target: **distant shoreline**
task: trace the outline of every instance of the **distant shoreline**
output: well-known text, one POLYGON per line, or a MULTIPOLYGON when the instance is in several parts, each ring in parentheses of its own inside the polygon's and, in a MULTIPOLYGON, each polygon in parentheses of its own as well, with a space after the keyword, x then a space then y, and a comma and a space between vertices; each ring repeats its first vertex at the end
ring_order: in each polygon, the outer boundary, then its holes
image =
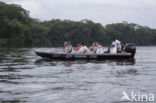
POLYGON ((75 46, 79 43, 85 43, 85 45, 90 45, 94 42, 98 42, 102 45, 110 45, 114 37, 118 39, 123 43, 135 43, 136 45, 143 46, 155 46, 156 44, 156 29, 152 29, 146 26, 142 26, 134 23, 129 23, 125 21, 121 23, 107 24, 106 26, 102 26, 100 23, 96 23, 90 20, 85 19, 81 21, 64 20, 56 19, 51 20, 47 21, 41 21, 37 19, 31 18, 28 11, 24 9, 20 6, 15 4, 7 4, 3 2, 0 2, 0 23, 1 27, 0 36, 0 47, 58 47, 63 46, 64 41, 71 41, 73 45, 74 46, 75 46))

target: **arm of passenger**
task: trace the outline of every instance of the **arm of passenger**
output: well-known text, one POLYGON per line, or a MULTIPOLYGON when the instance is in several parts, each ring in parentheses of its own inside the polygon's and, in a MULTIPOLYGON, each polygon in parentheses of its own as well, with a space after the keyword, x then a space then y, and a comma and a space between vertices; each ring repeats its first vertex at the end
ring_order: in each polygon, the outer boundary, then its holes
POLYGON ((73 48, 69 48, 69 51, 68 49, 67 53, 71 53, 72 49, 73 48))
POLYGON ((62 52, 65 52, 65 49, 62 49, 62 52))

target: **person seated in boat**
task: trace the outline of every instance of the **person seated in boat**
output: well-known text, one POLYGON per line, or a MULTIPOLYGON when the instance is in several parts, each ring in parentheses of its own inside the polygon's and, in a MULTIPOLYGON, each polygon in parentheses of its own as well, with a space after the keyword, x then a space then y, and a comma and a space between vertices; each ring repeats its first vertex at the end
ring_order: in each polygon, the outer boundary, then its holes
POLYGON ((121 53, 121 48, 122 50, 121 46, 121 42, 115 38, 114 37, 110 48, 116 47, 115 48, 117 49, 117 53, 121 53))
POLYGON ((78 53, 79 49, 80 51, 81 45, 80 43, 76 45, 78 46, 74 49, 73 49, 71 53, 74 54, 78 54, 79 52, 78 53))
POLYGON ((66 46, 65 49, 66 54, 67 53, 71 53, 73 48, 70 41, 68 41, 66 46))
POLYGON ((77 49, 76 47, 75 51, 79 51, 80 47, 81 49, 81 44, 79 44, 81 43, 77 44, 77 49))
POLYGON ((77 51, 80 53, 87 53, 88 51, 87 45, 86 47, 83 42, 82 44, 81 42, 81 48, 77 51))
POLYGON ((92 47, 91 45, 89 53, 96 53, 96 43, 92 43, 92 47))
POLYGON ((67 44, 66 40, 64 43, 64 47, 62 51, 63 52, 65 52, 65 49, 67 45, 67 44))
POLYGON ((103 46, 101 45, 97 42, 96 43, 96 52, 97 54, 101 54, 105 51, 103 51, 103 46))

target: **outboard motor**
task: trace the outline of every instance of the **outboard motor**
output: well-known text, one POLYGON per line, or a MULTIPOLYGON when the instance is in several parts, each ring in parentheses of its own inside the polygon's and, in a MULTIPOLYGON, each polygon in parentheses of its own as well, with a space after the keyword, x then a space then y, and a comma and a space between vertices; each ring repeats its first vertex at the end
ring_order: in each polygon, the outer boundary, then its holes
POLYGON ((135 43, 127 43, 124 48, 124 52, 125 51, 129 53, 132 53, 133 58, 134 57, 136 52, 136 47, 135 43))

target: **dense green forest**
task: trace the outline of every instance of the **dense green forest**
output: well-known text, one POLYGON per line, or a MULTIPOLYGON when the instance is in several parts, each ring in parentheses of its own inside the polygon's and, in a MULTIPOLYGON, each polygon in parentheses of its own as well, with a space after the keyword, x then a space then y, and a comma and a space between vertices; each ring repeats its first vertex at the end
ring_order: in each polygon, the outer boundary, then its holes
POLYGON ((32 18, 29 16, 29 12, 21 7, 20 5, 12 4, 8 4, 1 2, 0 3, 0 47, 32 47, 30 46, 38 47, 59 46, 63 46, 63 42, 66 41, 71 41, 74 46, 78 43, 82 42, 87 44, 88 45, 92 43, 93 42, 99 42, 103 45, 109 45, 111 42, 113 37, 115 37, 121 41, 123 43, 129 42, 133 42, 137 44, 138 45, 156 45, 156 29, 152 29, 148 27, 138 25, 138 24, 124 22, 120 23, 113 24, 109 24, 104 27, 99 23, 94 23, 93 21, 89 20, 76 21, 64 20, 59 20, 59 19, 41 22, 40 20, 32 18))

